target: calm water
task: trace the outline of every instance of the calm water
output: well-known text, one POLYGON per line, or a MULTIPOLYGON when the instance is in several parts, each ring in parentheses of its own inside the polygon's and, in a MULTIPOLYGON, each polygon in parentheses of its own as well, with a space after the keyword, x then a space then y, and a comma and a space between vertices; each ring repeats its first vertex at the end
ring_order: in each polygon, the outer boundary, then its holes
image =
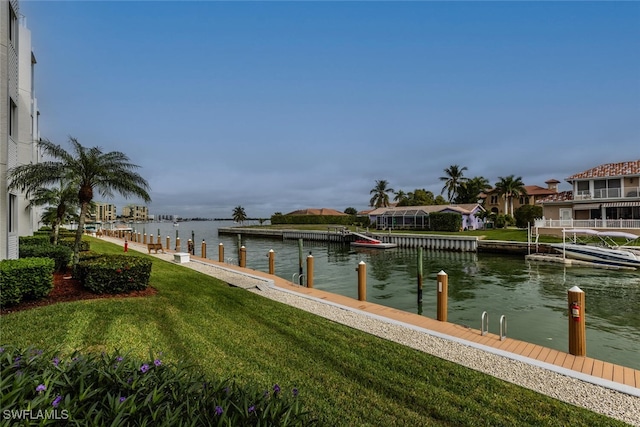
MULTIPOLYGON (((436 317, 436 274, 443 269, 449 276, 449 294, 448 321, 480 329, 482 312, 487 310, 489 317, 489 331, 498 334, 500 315, 507 316, 509 337, 564 351, 568 350, 567 290, 574 286, 580 287, 586 294, 587 338, 587 355, 605 361, 640 369, 640 272, 620 271, 575 267, 569 268, 556 264, 527 262, 520 256, 462 253, 439 251, 423 251, 423 303, 417 304, 417 250, 397 248, 388 250, 354 249, 343 245, 304 241, 303 264, 306 272, 306 256, 311 252, 314 258, 314 288, 357 298, 357 266, 360 261, 367 263, 367 301, 434 318, 436 317)), ((231 222, 183 222, 176 228, 170 223, 135 224, 136 231, 157 235, 159 229, 163 240, 169 235, 174 246, 177 231, 185 250, 187 238, 195 237, 196 255, 200 255, 201 241, 206 240, 208 258, 218 260, 218 243, 223 243, 227 262, 237 264, 238 240, 236 236, 217 236, 217 228, 232 226, 231 222)), ((299 271, 299 253, 297 241, 281 241, 273 239, 243 238, 242 243, 247 251, 247 268, 268 272, 268 250, 275 250, 276 275, 289 280, 299 271)))

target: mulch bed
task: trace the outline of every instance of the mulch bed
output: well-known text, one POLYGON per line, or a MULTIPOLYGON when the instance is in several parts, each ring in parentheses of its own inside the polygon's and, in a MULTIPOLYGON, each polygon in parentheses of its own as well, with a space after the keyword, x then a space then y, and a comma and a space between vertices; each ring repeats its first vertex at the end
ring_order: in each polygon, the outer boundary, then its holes
POLYGON ((72 278, 70 273, 56 273, 54 275, 54 286, 51 292, 46 298, 34 301, 24 301, 14 306, 4 308, 0 309, 0 314, 6 314, 43 306, 64 302, 93 299, 116 298, 141 297, 155 295, 158 291, 150 286, 144 290, 118 294, 96 294, 84 288, 79 280, 72 278))

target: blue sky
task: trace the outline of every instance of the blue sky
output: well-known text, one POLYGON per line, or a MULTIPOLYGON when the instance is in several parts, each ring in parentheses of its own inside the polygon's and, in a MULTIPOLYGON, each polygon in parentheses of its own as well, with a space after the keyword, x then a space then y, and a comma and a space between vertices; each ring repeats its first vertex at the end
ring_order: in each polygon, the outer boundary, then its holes
MULTIPOLYGON (((440 195, 443 170, 451 165, 467 166, 466 177, 484 176, 492 183, 507 175, 521 176, 526 185, 541 185, 551 177, 562 181, 561 189, 569 189, 564 178, 602 163, 640 159, 640 2, 304 2, 21 1, 21 13, 26 16, 37 61, 36 92, 41 112, 41 136, 66 146, 70 134, 84 145, 125 152, 151 185, 151 213, 230 218, 234 206, 242 205, 249 217, 268 217, 273 213, 313 207, 366 209, 376 180, 385 179, 396 190, 426 189, 440 195)), ((118 208, 134 200, 115 199, 118 208)))

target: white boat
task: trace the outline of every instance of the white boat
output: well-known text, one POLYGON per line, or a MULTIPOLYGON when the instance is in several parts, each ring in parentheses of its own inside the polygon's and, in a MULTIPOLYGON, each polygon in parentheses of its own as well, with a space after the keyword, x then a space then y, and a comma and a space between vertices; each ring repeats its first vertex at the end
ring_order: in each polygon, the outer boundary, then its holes
POLYGON ((394 243, 383 242, 380 240, 355 232, 351 232, 351 234, 355 235, 360 238, 352 243, 351 241, 351 246, 357 247, 370 248, 381 249, 394 248, 398 245, 394 243))
POLYGON ((351 246, 358 247, 362 247, 380 249, 394 248, 398 245, 394 243, 383 242, 375 239, 371 240, 362 240, 358 240, 351 242, 351 246))
POLYGON ((636 238, 638 237, 628 233, 605 231, 598 231, 590 229, 563 229, 563 243, 550 245, 565 257, 575 259, 601 264, 615 266, 640 268, 640 254, 634 251, 618 245, 611 239, 615 237, 636 238))

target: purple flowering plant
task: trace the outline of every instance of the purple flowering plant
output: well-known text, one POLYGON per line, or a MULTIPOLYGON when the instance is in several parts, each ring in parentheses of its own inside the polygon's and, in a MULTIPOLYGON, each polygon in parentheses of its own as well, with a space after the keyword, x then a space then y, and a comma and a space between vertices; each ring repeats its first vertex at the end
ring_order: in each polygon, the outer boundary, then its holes
POLYGON ((297 389, 285 394, 279 384, 272 385, 266 394, 262 385, 239 384, 231 380, 206 377, 192 365, 181 362, 174 363, 151 354, 146 360, 119 352, 61 354, 51 350, 37 351, 20 349, 5 345, 0 356, 0 370, 15 387, 17 393, 0 397, 3 409, 19 411, 28 405, 33 411, 59 411, 67 415, 75 424, 82 425, 111 424, 115 420, 126 420, 125 425, 154 425, 158 408, 164 408, 162 414, 169 426, 186 421, 191 425, 281 425, 282 419, 291 426, 312 425, 315 421, 299 402, 297 389))

